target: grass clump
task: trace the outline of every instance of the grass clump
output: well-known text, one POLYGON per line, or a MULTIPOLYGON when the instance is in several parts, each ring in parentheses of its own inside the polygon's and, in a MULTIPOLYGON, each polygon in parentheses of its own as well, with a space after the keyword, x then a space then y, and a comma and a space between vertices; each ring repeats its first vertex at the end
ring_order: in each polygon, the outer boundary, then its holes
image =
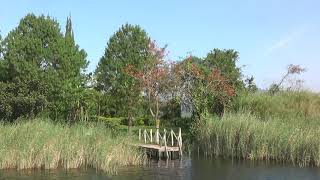
POLYGON ((78 123, 71 125, 61 123, 54 123, 49 120, 36 119, 29 121, 21 122, 13 124, 0 124, 0 169, 12 168, 21 169, 37 168, 52 169, 62 167, 67 169, 85 167, 92 167, 110 173, 115 173, 118 167, 123 166, 140 164, 144 162, 145 158, 143 154, 133 147, 129 147, 130 140, 124 136, 114 136, 111 131, 101 124, 97 123, 88 123, 90 124, 78 123))
POLYGON ((285 121, 276 118, 271 120, 266 121, 248 113, 237 113, 235 114, 227 114, 221 119, 213 117, 206 117, 198 124, 196 136, 198 143, 201 148, 207 155, 214 156, 235 157, 240 159, 261 160, 274 160, 278 162, 289 162, 303 166, 307 166, 312 165, 320 167, 320 122, 318 118, 318 126, 305 124, 301 126, 301 121, 308 122, 301 119, 292 119, 285 121))

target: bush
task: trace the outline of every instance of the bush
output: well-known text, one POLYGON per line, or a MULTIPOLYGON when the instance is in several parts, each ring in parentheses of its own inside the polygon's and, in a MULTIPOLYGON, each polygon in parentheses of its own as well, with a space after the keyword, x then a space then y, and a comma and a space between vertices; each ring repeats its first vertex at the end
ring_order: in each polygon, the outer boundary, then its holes
POLYGON ((29 82, 24 82, 6 83, 0 82, 0 119, 6 119, 11 121, 16 119, 19 117, 27 117, 34 116, 41 112, 44 107, 46 106, 47 102, 45 96, 45 91, 40 83, 36 81, 27 81, 29 82))
POLYGON ((98 116, 97 119, 98 122, 103 122, 106 126, 106 127, 116 130, 114 129, 119 129, 121 122, 123 118, 112 118, 108 117, 98 116))
POLYGON ((142 118, 140 117, 138 118, 134 118, 133 121, 133 126, 143 126, 144 124, 144 119, 146 118, 142 118))

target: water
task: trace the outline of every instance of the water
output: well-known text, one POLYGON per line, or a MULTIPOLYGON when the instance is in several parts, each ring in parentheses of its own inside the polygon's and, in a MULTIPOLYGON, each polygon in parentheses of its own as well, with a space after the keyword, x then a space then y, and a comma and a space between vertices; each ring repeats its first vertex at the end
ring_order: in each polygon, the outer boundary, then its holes
POLYGON ((209 160, 194 158, 193 159, 187 158, 183 160, 165 161, 151 161, 148 165, 139 167, 128 167, 120 169, 118 175, 111 176, 93 169, 76 169, 67 171, 62 169, 54 170, 26 170, 22 171, 10 170, 0 170, 0 179, 8 179, 39 180, 45 179, 46 180, 60 179, 81 180, 89 179, 94 180, 110 179, 119 180, 165 180, 169 179, 188 180, 195 179, 204 180, 208 179, 209 180, 320 180, 320 168, 311 167, 301 168, 292 165, 284 164, 267 163, 257 162, 222 160, 217 159, 209 160))

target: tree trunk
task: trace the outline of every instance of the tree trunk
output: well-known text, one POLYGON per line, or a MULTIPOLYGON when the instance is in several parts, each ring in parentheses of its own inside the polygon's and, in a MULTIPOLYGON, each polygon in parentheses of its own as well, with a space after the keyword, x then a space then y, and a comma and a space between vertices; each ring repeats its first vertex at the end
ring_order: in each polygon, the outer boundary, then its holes
POLYGON ((132 117, 130 114, 128 117, 128 134, 131 135, 132 131, 132 117))
POLYGON ((159 129, 160 127, 160 119, 156 119, 156 129, 159 129))
POLYGON ((156 103, 156 112, 155 116, 156 122, 156 129, 159 129, 160 127, 159 111, 159 100, 157 96, 156 103))

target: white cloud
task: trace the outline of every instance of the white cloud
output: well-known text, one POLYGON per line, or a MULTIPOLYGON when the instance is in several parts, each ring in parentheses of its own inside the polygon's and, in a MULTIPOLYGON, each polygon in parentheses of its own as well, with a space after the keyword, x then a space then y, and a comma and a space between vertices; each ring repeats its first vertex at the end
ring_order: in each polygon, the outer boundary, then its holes
POLYGON ((278 50, 287 47, 291 42, 292 44, 294 40, 304 33, 305 33, 306 29, 307 28, 300 28, 296 29, 282 38, 275 42, 265 51, 265 55, 268 55, 278 50))

